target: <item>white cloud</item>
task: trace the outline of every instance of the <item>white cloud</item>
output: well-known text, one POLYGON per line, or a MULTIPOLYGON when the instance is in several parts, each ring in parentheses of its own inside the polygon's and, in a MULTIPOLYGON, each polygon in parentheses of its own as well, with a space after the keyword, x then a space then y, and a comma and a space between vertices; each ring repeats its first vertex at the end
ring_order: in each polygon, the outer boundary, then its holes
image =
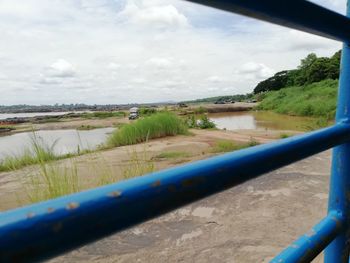
POLYGON ((221 77, 217 76, 211 76, 206 79, 210 82, 216 83, 224 81, 223 80, 221 77))
POLYGON ((239 69, 237 73, 243 75, 245 78, 255 80, 259 80, 270 77, 275 73, 275 72, 276 71, 262 63, 250 62, 246 62, 248 63, 243 64, 241 68, 239 69))
MULTIPOLYGON (((307 34, 189 3, 185 1, 167 0, 124 0, 120 1, 108 0, 25 0, 0 0, 0 73, 7 78, 0 77, 0 104, 28 103, 32 104, 57 103, 119 103, 146 102, 193 99, 203 97, 250 92, 260 80, 271 75, 277 71, 296 67, 301 59, 311 52, 315 52, 320 56, 329 56, 340 48, 340 43, 307 34), (23 96, 17 96, 20 89, 23 96)), ((333 0, 321 0, 323 4, 332 7, 340 3, 329 3, 333 0)))
POLYGON ((107 68, 114 70, 116 70, 120 68, 122 66, 119 64, 114 62, 110 62, 109 64, 108 62, 107 68))
POLYGON ((161 5, 151 5, 145 1, 140 5, 137 5, 134 1, 130 0, 131 1, 127 1, 127 5, 120 15, 130 22, 138 25, 139 26, 148 26, 158 28, 168 28, 185 27, 189 25, 188 20, 184 14, 180 13, 176 7, 172 5, 164 5, 164 3, 161 5))
POLYGON ((58 60, 51 64, 49 68, 49 75, 53 77, 59 77, 64 78, 71 77, 75 76, 76 72, 74 66, 70 63, 67 61, 63 59, 58 59, 58 60))
POLYGON ((145 63, 151 66, 153 66, 159 69, 167 68, 171 67, 173 63, 171 58, 159 58, 155 57, 150 59, 145 63))

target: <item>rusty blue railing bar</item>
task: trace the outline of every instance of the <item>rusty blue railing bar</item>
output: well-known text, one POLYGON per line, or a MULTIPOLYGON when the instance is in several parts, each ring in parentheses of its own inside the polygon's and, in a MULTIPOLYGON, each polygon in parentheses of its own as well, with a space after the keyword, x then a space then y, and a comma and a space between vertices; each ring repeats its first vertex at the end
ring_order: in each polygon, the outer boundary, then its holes
POLYGON ((273 259, 270 263, 279 263, 310 262, 321 252, 325 249, 327 245, 335 239, 335 237, 345 230, 346 224, 344 215, 342 213, 335 211, 330 211, 327 216, 309 231, 294 242, 273 259))
POLYGON ((305 0, 187 0, 187 1, 201 4, 223 10, 244 15, 250 17, 299 30, 307 32, 329 38, 346 42, 346 41, 350 39, 350 19, 343 15, 330 10, 305 0))
POLYGON ((0 262, 28 262, 52 257, 144 221, 199 199, 221 191, 278 168, 330 148, 350 141, 350 123, 342 122, 331 127, 267 144, 261 145, 173 168, 114 184, 9 211, 0 214, 0 262))
MULTIPOLYGON (((330 187, 328 205, 329 211, 337 210, 342 212, 348 225, 347 229, 338 236, 325 251, 325 263, 340 262, 349 262, 350 241, 349 225, 350 219, 350 144, 348 143, 334 148, 332 162, 332 172, 330 182, 330 187)), ((341 63, 337 105, 336 122, 339 122, 350 117, 350 55, 349 40, 343 44, 341 63)), ((348 1, 347 10, 347 16, 350 17, 350 7, 348 1)))
POLYGON ((311 155, 336 146, 333 152, 332 169, 328 215, 308 233, 300 238, 275 258, 271 262, 308 262, 327 246, 325 253, 325 263, 349 261, 350 184, 350 52, 349 48, 350 30, 349 9, 346 17, 307 1, 301 0, 188 0, 198 3, 304 31, 344 42, 337 110, 336 124, 332 127, 265 145, 258 146, 162 171, 141 177, 17 209, 0 213, 0 262, 30 262, 50 258, 162 214, 199 199, 221 191, 258 176, 311 155))

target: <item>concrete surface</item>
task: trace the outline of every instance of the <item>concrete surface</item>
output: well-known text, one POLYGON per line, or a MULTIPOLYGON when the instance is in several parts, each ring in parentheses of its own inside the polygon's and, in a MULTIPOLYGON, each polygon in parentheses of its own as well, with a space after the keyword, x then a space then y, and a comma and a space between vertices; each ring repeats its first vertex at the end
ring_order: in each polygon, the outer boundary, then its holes
MULTIPOLYGON (((150 221, 133 228, 79 249, 50 261, 51 263, 66 262, 267 262, 295 239, 309 229, 326 214, 330 165, 330 150, 270 173, 221 193, 202 200, 150 221)), ((313 262, 321 262, 320 257, 313 262)))

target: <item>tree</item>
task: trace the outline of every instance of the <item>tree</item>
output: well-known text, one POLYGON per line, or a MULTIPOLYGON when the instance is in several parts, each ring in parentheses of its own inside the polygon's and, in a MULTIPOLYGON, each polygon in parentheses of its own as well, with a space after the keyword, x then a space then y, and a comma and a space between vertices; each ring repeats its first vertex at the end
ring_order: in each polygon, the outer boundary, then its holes
POLYGON ((262 92, 273 90, 278 90, 286 86, 286 85, 288 81, 288 72, 287 70, 276 73, 274 76, 273 76, 265 80, 258 83, 254 90, 254 94, 256 94, 262 92))
POLYGON ((317 59, 317 55, 315 53, 312 53, 308 54, 306 58, 302 59, 300 65, 299 64, 298 69, 303 70, 311 66, 317 59))
POLYGON ((333 56, 329 58, 325 57, 317 57, 315 53, 311 53, 301 60, 300 64, 297 69, 291 70, 287 70, 276 73, 275 75, 265 80, 258 83, 254 90, 255 94, 262 92, 273 90, 278 90, 290 86, 300 86, 311 83, 320 81, 326 79, 337 79, 339 76, 339 67, 340 63, 341 51, 337 51, 333 56))

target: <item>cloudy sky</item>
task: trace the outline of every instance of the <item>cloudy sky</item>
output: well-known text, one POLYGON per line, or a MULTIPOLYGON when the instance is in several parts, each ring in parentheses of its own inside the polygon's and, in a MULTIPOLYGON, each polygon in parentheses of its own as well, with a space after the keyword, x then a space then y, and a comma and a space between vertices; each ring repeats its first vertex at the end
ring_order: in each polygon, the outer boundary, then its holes
MULTIPOLYGON (((92 104, 172 101, 207 97, 211 96, 251 92, 258 82, 280 70, 295 68, 299 63, 300 59, 313 52, 320 56, 330 56, 341 47, 340 43, 307 34, 209 8, 196 5, 180 0, 0 0, 0 105, 21 104, 85 103, 92 104)), ((345 0, 315 0, 314 2, 340 12, 345 9, 345 0)))

